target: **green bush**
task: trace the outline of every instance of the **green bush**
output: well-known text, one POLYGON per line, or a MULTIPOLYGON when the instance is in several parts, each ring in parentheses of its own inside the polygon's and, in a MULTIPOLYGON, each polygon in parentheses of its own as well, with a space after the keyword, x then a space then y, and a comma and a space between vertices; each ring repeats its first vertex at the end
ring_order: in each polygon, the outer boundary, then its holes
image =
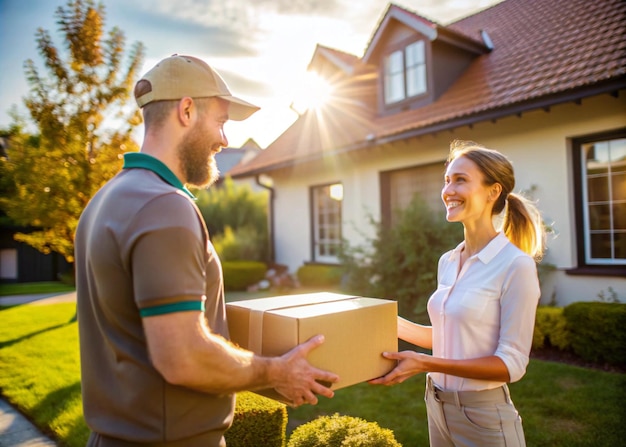
POLYGON ((626 365, 626 314, 626 304, 620 303, 576 302, 565 307, 563 312, 567 322, 567 326, 570 332, 571 348, 576 355, 585 360, 591 362, 606 363, 614 365, 626 365))
POLYGON ((448 223, 442 213, 431 210, 417 194, 408 207, 398 214, 397 222, 392 228, 388 228, 370 218, 370 224, 376 228, 376 237, 367 241, 363 246, 351 247, 345 243, 341 255, 341 260, 346 272, 345 288, 349 294, 394 299, 398 301, 400 315, 419 322, 427 322, 426 304, 429 297, 436 288, 436 274, 439 257, 463 240, 463 229, 459 223, 448 223))
POLYGON ((235 261, 242 260, 263 262, 267 257, 268 246, 267 245, 267 238, 254 227, 250 225, 241 227, 235 231, 229 225, 225 228, 223 233, 214 237, 212 241, 214 247, 219 256, 221 261, 235 261))
POLYGON ((555 347, 561 350, 567 350, 570 346, 570 339, 569 332, 567 328, 567 322, 563 314, 563 308, 557 307, 552 307, 540 306, 537 310, 533 340, 533 349, 540 349, 549 346, 555 347))
POLYGON ((248 447, 252 446, 283 447, 286 441, 287 411, 285 405, 276 401, 248 392, 237 393, 237 402, 232 426, 225 434, 225 439, 228 447, 248 447))
POLYGON ((226 291, 240 291, 245 290, 250 286, 265 278, 267 267, 264 263, 256 261, 224 261, 222 265, 224 280, 224 286, 226 291))
MULTIPOLYGON (((252 256, 248 255, 240 259, 267 261, 269 236, 268 227, 268 195, 267 191, 254 192, 249 185, 236 185, 231 178, 227 176, 219 187, 215 186, 205 189, 194 191, 197 198, 196 203, 206 223, 212 241, 225 233, 227 227, 230 227, 238 239, 240 231, 248 232, 242 228, 251 227, 256 234, 254 241, 256 253, 252 256)), ((242 237, 246 239, 245 245, 253 241, 248 235, 242 237)), ((252 250, 248 246, 247 251, 252 250)))
POLYGON ((287 447, 401 447, 401 444, 397 442, 391 430, 382 428, 376 422, 369 422, 359 418, 335 414, 331 416, 323 416, 296 428, 290 437, 287 447))
POLYGON ((296 275, 300 284, 306 287, 335 287, 340 285, 342 276, 342 271, 341 267, 328 265, 316 264, 309 264, 301 266, 297 271, 296 275))

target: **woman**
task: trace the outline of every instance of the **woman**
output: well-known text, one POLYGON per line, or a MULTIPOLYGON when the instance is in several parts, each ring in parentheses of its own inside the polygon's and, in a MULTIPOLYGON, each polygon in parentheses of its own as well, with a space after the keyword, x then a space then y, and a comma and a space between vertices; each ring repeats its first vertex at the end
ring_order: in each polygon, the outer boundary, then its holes
POLYGON ((472 142, 454 141, 446 164, 445 181, 442 194, 448 222, 462 222, 464 230, 464 241, 441 257, 438 266, 438 288, 429 299, 428 310, 432 326, 419 325, 398 317, 398 338, 433 351, 431 356, 411 351, 382 354, 387 358, 399 361, 394 371, 370 383, 390 385, 397 384, 418 373, 427 372, 426 397, 430 446, 525 446, 525 441, 520 418, 510 398, 507 383, 517 381, 524 375, 529 359, 536 309, 540 295, 536 264, 543 252, 545 233, 539 213, 533 204, 512 192, 515 183, 513 167, 506 157, 496 151, 484 148, 472 142), (501 228, 495 229, 494 218, 504 211, 501 228))

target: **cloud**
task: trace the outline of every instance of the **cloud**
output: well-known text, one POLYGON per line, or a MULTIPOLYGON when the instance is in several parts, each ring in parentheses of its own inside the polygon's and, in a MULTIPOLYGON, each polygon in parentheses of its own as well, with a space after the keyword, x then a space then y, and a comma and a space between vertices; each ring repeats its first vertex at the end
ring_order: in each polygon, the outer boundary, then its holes
POLYGON ((303 15, 332 16, 343 11, 344 7, 342 0, 328 0, 324 1, 316 0, 256 0, 253 5, 259 9, 286 15, 293 15, 291 14, 303 15))
POLYGON ((272 86, 257 77, 255 73, 255 62, 261 56, 257 42, 261 34, 256 25, 251 27, 250 10, 246 3, 251 2, 227 1, 214 2, 203 0, 178 0, 175 4, 170 1, 144 1, 108 0, 107 9, 111 14, 110 21, 126 31, 128 37, 146 43, 146 61, 145 70, 149 69, 159 60, 172 54, 189 54, 202 58, 214 67, 222 76, 233 92, 237 95, 260 97, 269 97, 274 93, 272 86), (137 19, 141 20, 141 31, 137 32, 137 19), (232 65, 242 69, 226 68, 232 65))
POLYGON ((125 30, 127 35, 133 39, 145 42, 158 42, 158 47, 147 44, 147 51, 149 56, 154 55, 161 56, 175 53, 210 54, 216 57, 251 57, 258 56, 255 48, 246 38, 245 33, 228 21, 214 19, 210 20, 202 20, 202 15, 207 12, 193 16, 193 11, 186 11, 182 13, 172 14, 169 9, 171 5, 169 1, 165 5, 155 2, 154 7, 149 9, 147 2, 136 2, 125 4, 115 2, 115 7, 109 5, 107 11, 111 11, 116 25, 125 30), (141 21, 141 32, 137 31, 137 18, 141 21), (185 17, 190 14, 194 17, 185 17))
MULTIPOLYGON (((228 55, 233 57, 254 55, 256 49, 256 43, 265 39, 268 33, 263 25, 267 16, 288 18, 295 15, 299 18, 334 17, 343 17, 353 6, 345 0, 227 0, 178 0, 174 2, 167 0, 148 1, 144 0, 129 2, 122 0, 110 0, 109 4, 114 5, 117 10, 127 9, 129 13, 118 17, 122 22, 125 16, 144 16, 144 32, 161 32, 166 29, 169 35, 184 34, 189 37, 196 38, 213 46, 217 56, 228 55)), ((125 29, 134 26, 128 19, 125 29)))
POLYGON ((128 7, 150 14, 155 18, 167 19, 172 23, 194 24, 204 28, 215 28, 227 31, 232 35, 243 35, 247 32, 254 29, 254 3, 240 0, 219 1, 211 0, 178 0, 174 2, 169 0, 141 1, 132 2, 128 7))
POLYGON ((274 90, 272 86, 267 83, 258 81, 232 71, 222 69, 216 67, 217 70, 224 79, 230 89, 235 95, 239 95, 261 97, 269 97, 274 94, 274 90))

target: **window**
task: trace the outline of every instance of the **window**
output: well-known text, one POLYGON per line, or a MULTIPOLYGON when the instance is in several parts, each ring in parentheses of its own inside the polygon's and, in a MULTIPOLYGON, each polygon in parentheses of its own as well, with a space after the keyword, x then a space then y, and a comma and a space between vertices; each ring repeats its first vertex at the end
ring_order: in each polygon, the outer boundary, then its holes
POLYGON ((435 213, 444 213, 444 208, 441 196, 441 191, 445 169, 443 161, 436 163, 382 173, 381 182, 383 202, 382 207, 383 219, 386 225, 391 226, 395 225, 397 212, 407 207, 417 193, 435 213))
POLYGON ((384 65, 384 95, 386 104, 391 104, 425 93, 427 88, 426 81, 426 67, 425 46, 424 41, 418 41, 409 45, 404 48, 391 53, 385 58, 384 65))
POLYGON ((338 255, 342 240, 342 216, 341 212, 343 197, 343 184, 335 184, 312 188, 313 214, 314 218, 313 227, 313 253, 314 261, 319 262, 329 262, 334 263, 338 262, 338 255))
POLYGON ((622 266, 626 265, 626 130, 618 134, 580 139, 574 142, 574 151, 576 167, 580 172, 576 196, 578 200, 577 207, 579 221, 578 238, 581 248, 579 255, 579 263, 583 265, 622 266))
POLYGON ((385 85, 385 102, 388 104, 400 101, 405 98, 404 89, 404 74, 403 51, 396 51, 388 56, 385 62, 385 75, 384 79, 385 85))

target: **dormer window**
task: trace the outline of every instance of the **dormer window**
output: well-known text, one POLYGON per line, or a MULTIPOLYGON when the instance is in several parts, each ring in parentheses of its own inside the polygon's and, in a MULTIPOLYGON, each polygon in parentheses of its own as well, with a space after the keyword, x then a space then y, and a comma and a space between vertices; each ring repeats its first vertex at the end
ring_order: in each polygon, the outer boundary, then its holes
POLYGON ((384 58, 384 90, 385 104, 389 105, 426 93, 427 88, 426 75, 426 63, 425 46, 424 41, 420 40, 412 43, 403 48, 393 52, 384 58))

